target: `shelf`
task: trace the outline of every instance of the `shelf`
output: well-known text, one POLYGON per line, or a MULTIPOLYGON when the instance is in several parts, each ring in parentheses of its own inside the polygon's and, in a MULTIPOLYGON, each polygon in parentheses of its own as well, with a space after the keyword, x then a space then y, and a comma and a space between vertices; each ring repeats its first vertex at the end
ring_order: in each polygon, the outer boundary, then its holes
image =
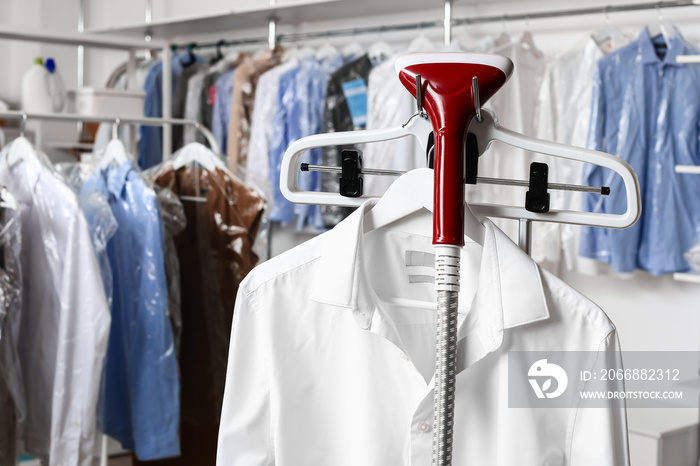
POLYGON ((686 273, 674 273, 673 275, 673 279, 677 281, 681 281, 685 282, 696 283, 700 284, 700 274, 686 273))
POLYGON ((692 165, 676 165, 675 168, 676 173, 695 174, 700 174, 700 166, 692 165))
MULTIPOLYGON (((253 2, 247 2, 245 6, 226 12, 209 13, 204 15, 172 18, 156 20, 147 25, 143 23, 124 26, 100 28, 86 28, 86 32, 93 35, 102 34, 136 37, 144 37, 148 31, 155 37, 172 39, 177 37, 204 34, 220 33, 234 37, 236 29, 266 28, 270 17, 274 16, 278 20, 278 33, 282 33, 279 28, 284 26, 319 21, 390 15, 396 12, 397 6, 395 2, 368 0, 279 0, 276 6, 260 6, 253 2), (285 5, 291 1, 295 3, 285 5)), ((400 6, 402 13, 429 10, 434 10, 435 14, 430 20, 441 20, 443 12, 440 3, 433 8, 423 0, 403 0, 400 6)))

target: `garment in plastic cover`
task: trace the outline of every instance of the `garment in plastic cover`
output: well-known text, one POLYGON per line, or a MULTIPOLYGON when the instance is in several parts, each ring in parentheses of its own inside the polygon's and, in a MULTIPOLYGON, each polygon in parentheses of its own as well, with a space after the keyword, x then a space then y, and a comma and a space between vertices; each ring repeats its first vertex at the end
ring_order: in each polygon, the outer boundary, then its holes
MULTIPOLYGON (((700 178, 675 174, 675 165, 700 165, 700 67, 678 63, 676 59, 679 55, 697 54, 699 50, 685 41, 677 29, 667 38, 661 35, 651 38, 646 27, 635 41, 599 60, 593 81, 591 117, 587 147, 616 155, 631 165, 639 180, 643 208, 638 222, 630 228, 620 230, 588 227, 582 227, 580 250, 581 255, 610 263, 614 273, 631 273, 638 267, 654 275, 691 270, 683 254, 697 243, 700 215, 700 178)), ((584 194, 584 208, 588 211, 619 214, 626 210, 626 198, 622 179, 608 169, 587 164, 583 173, 583 184, 594 186, 610 186, 610 196, 584 194)))
POLYGON ((180 351, 182 328, 181 303, 181 278, 179 261, 175 244, 174 238, 184 230, 187 222, 182 202, 170 189, 159 186, 150 179, 151 174, 158 169, 158 165, 142 173, 144 181, 150 185, 155 191, 164 229, 163 242, 163 254, 168 290, 169 316, 172 327, 176 352, 179 358, 180 351))
POLYGON ((0 152, 0 182, 10 190, 18 201, 22 234, 20 261, 22 273, 22 324, 18 347, 27 403, 26 419, 21 425, 24 448, 50 465, 70 464, 83 466, 91 464, 94 449, 96 405, 110 325, 110 315, 87 223, 76 196, 62 181, 42 154, 38 153, 25 138, 18 138, 0 152))
POLYGON ((107 244, 117 230, 118 226, 106 196, 100 193, 81 193, 80 189, 85 181, 95 169, 97 165, 90 158, 87 162, 73 163, 63 163, 55 165, 57 172, 62 175, 67 185, 73 189, 79 196, 79 201, 89 226, 90 235, 99 265, 106 298, 110 309, 112 308, 113 294, 113 284, 112 273, 107 252, 107 244))
MULTIPOLYGON (((177 364, 174 348, 172 327, 168 318, 168 297, 163 255, 163 225, 155 193, 141 178, 133 161, 128 159, 120 163, 115 155, 113 164, 102 164, 83 185, 81 194, 98 193, 106 196, 119 227, 107 246, 114 286, 112 318, 101 396, 99 427, 105 433, 118 440, 125 449, 134 450, 140 459, 149 460, 178 455, 180 451, 178 432, 179 420, 179 386, 177 364)), ((124 151, 120 144, 113 149, 124 151)), ((104 157, 109 157, 109 145, 104 157)))
POLYGON ((0 465, 10 465, 15 463, 16 427, 18 422, 24 422, 26 415, 26 401, 24 393, 24 386, 17 345, 19 336, 21 317, 21 272, 20 263, 21 241, 21 225, 16 200, 6 188, 0 186, 0 465))
POLYGON ((174 238, 180 263, 183 331, 180 362, 182 423, 198 425, 217 425, 219 420, 224 391, 228 349, 235 297, 240 283, 257 262, 258 258, 252 249, 259 229, 265 204, 263 196, 247 186, 225 169, 217 168, 210 171, 198 165, 186 166, 175 170, 171 162, 166 162, 151 176, 156 183, 173 191, 183 202, 187 223, 186 229, 174 238))

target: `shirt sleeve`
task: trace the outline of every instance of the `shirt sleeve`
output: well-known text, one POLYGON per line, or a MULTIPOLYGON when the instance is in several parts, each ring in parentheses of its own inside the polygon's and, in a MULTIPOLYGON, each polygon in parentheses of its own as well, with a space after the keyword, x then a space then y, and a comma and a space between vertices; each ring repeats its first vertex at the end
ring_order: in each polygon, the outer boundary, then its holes
POLYGON ((58 288, 62 310, 57 331, 59 336, 56 358, 51 424, 50 465, 71 464, 85 466, 92 464, 98 394, 111 320, 96 258, 92 245, 87 222, 76 202, 72 223, 68 228, 63 253, 60 284, 58 288))
POLYGON ((273 441, 270 400, 269 364, 262 325, 263 320, 254 297, 246 296, 244 286, 239 289, 235 306, 225 390, 217 450, 217 466, 271 466, 275 464, 273 441))
MULTIPOLYGON (((602 400, 595 400, 595 406, 586 406, 586 400, 581 400, 581 404, 577 410, 573 426, 570 458, 570 466, 604 465, 615 466, 629 466, 629 452, 625 401, 621 399, 606 400, 607 406, 601 406, 602 400)), ((598 351, 598 355, 592 372, 597 372, 602 369, 615 370, 623 368, 619 342, 616 331, 612 331, 601 343, 598 351)), ((596 390, 611 391, 624 391, 624 381, 613 378, 606 381, 596 381, 596 390)))
POLYGON ((155 194, 146 188, 143 196, 151 207, 147 209, 150 218, 142 219, 144 244, 140 251, 133 251, 141 255, 140 275, 138 279, 138 302, 135 313, 131 317, 130 326, 138 331, 131 332, 131 345, 129 353, 133 359, 129 367, 129 378, 134 438, 137 453, 140 461, 174 456, 180 453, 178 432, 179 424, 179 391, 178 368, 175 356, 172 328, 168 318, 168 293, 165 275, 162 240, 163 236, 162 225, 155 194))

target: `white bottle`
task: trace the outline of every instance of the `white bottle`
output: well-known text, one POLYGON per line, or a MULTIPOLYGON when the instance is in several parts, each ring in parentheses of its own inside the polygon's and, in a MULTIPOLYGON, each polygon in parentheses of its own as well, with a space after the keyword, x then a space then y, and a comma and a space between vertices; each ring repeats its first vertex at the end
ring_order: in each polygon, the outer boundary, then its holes
POLYGON ((48 71, 47 80, 47 86, 50 97, 51 95, 53 112, 60 113, 64 108, 66 100, 66 91, 64 82, 62 77, 57 70, 56 64, 54 58, 46 58, 45 67, 48 71))
POLYGON ((49 73, 45 66, 41 58, 36 58, 33 65, 25 74, 22 80, 22 111, 29 113, 53 113, 53 103, 48 84, 48 77, 49 73))

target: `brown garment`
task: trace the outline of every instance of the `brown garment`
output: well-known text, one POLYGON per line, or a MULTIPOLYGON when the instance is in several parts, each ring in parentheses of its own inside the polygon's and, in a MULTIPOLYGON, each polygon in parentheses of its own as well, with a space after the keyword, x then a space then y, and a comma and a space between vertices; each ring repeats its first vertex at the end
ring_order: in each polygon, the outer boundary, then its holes
POLYGON ((246 57, 238 66, 234 72, 234 82, 232 99, 231 116, 229 124, 227 155, 228 167, 232 173, 236 173, 237 165, 245 166, 247 161, 248 148, 250 133, 250 125, 252 117, 257 81, 263 73, 280 64, 283 48, 278 46, 255 57, 246 57))
POLYGON ((180 369, 181 441, 182 457, 169 464, 215 465, 203 460, 199 454, 203 445, 212 450, 212 462, 215 457, 216 441, 225 385, 228 351, 235 299, 239 284, 259 260, 252 250, 265 206, 264 199, 226 171, 219 169, 212 171, 189 167, 175 171, 168 165, 151 176, 157 185, 171 189, 176 195, 206 199, 206 203, 182 199, 187 223, 184 230, 174 238, 180 266, 182 328, 179 364, 180 369))

